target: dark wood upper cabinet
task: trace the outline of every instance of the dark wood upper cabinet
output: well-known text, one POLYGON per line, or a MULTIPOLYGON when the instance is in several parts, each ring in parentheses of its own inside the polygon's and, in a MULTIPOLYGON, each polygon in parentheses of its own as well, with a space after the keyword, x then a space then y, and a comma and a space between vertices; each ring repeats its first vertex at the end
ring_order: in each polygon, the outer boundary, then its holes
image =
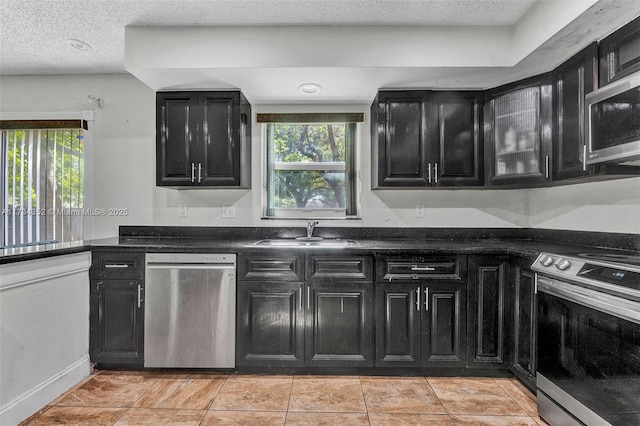
POLYGON ((487 185, 523 185, 548 182, 551 177, 552 155, 552 82, 551 73, 548 73, 490 90, 485 93, 485 168, 487 185))
POLYGON ((372 167, 374 175, 373 188, 390 187, 469 186, 482 184, 482 135, 480 131, 482 96, 482 92, 389 91, 380 91, 372 106, 372 167))
POLYGON ((238 91, 218 91, 216 92, 158 92, 156 96, 156 182, 157 186, 178 187, 194 187, 250 188, 250 124, 251 108, 245 97, 238 91))
POLYGON ((559 180, 578 177, 589 174, 591 168, 585 166, 586 143, 584 122, 585 112, 585 95, 594 90, 597 68, 597 44, 593 43, 553 71, 554 125, 553 144, 554 152, 553 180, 559 180))
POLYGON ((427 125, 430 136, 429 141, 437 141, 429 145, 428 159, 433 159, 433 175, 432 184, 442 186, 475 186, 483 184, 483 169, 482 116, 483 96, 482 92, 437 92, 431 97, 427 112, 428 116, 427 125))
POLYGON ((628 75, 640 70, 640 16, 599 42, 598 46, 599 66, 599 77, 600 87, 604 86, 628 75))
POLYGON ((371 107, 372 123, 372 154, 374 178, 372 182, 373 187, 408 186, 427 186, 429 182, 427 163, 426 134, 426 128, 424 108, 424 101, 427 92, 421 91, 385 91, 379 92, 371 107))

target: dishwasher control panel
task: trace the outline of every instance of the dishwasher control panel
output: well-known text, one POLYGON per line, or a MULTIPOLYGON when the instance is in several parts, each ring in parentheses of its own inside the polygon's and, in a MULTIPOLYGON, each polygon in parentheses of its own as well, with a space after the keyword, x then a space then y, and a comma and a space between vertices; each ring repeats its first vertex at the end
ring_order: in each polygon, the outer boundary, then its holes
POLYGON ((147 265, 152 264, 160 264, 164 263, 181 264, 185 263, 188 264, 235 264, 236 260, 236 254, 220 253, 146 253, 146 261, 147 265))

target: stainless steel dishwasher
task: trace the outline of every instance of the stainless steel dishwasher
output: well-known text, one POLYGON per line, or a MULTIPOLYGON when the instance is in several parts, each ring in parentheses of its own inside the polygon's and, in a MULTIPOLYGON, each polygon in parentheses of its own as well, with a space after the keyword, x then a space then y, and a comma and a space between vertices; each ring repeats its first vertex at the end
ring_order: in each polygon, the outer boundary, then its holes
POLYGON ((236 254, 166 253, 147 253, 146 257, 144 343, 144 366, 163 368, 234 368, 235 364, 236 254))

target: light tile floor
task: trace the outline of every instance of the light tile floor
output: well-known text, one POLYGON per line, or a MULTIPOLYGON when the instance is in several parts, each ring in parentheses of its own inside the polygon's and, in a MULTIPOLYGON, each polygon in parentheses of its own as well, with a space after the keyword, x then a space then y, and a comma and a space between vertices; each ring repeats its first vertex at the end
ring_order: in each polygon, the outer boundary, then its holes
POLYGON ((191 426, 232 425, 492 425, 546 425, 536 414, 535 396, 514 379, 336 376, 271 376, 160 372, 114 372, 102 371, 91 376, 23 423, 30 426, 47 425, 118 425, 172 425, 191 426))

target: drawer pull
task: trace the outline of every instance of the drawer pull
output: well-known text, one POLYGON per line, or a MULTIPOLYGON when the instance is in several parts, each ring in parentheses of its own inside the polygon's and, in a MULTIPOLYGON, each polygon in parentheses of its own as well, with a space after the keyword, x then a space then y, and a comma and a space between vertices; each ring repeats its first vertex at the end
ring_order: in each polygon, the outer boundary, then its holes
POLYGON ((412 266, 411 271, 435 271, 436 269, 437 268, 427 266, 423 267, 418 267, 417 265, 413 265, 415 266, 412 266))
POLYGON ((416 305, 417 311, 420 311, 420 288, 419 286, 416 290, 416 305))
POLYGON ((104 267, 107 268, 128 268, 131 266, 128 264, 105 264, 104 267))

